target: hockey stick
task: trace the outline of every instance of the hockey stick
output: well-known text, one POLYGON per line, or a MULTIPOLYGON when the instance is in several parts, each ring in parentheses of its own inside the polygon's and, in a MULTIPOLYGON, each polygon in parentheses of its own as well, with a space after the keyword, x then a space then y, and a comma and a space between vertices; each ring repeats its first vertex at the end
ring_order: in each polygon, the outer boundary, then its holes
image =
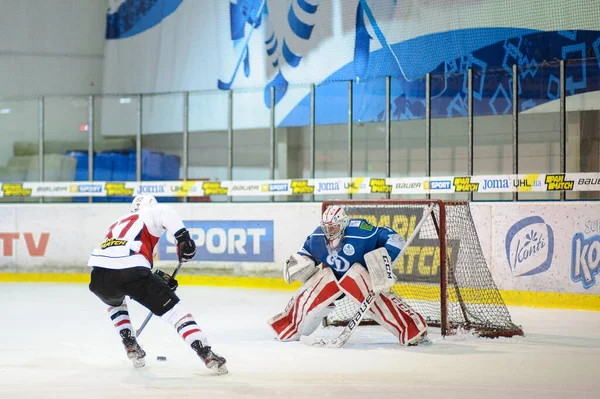
MULTIPOLYGON (((151 312, 149 312, 147 316, 139 328, 136 332, 136 337, 140 337, 139 336, 142 332, 154 314, 151 312)), ((174 279, 183 263, 181 260, 178 264, 171 276, 174 279)))
MULTIPOLYGON (((245 56, 248 50, 248 44, 251 37, 256 27, 255 28, 256 23, 251 26, 251 29, 244 41, 243 45, 243 49, 238 60, 234 70, 231 78, 229 82, 224 82, 219 79, 217 83, 220 90, 229 90, 231 87, 238 71, 241 63, 245 56)), ((263 0, 257 12, 256 16, 259 17, 263 10, 267 0, 263 0)))
MULTIPOLYGON (((308 336, 301 336, 300 342, 310 346, 333 348, 340 348, 347 342, 370 308, 376 297, 376 295, 371 289, 359 307, 357 311, 338 337, 332 339, 316 338, 308 336)), ((397 258, 403 257, 405 251, 409 246, 417 235, 426 219, 426 216, 432 211, 434 204, 432 203, 424 212, 422 218, 415 228, 403 247, 397 258)))

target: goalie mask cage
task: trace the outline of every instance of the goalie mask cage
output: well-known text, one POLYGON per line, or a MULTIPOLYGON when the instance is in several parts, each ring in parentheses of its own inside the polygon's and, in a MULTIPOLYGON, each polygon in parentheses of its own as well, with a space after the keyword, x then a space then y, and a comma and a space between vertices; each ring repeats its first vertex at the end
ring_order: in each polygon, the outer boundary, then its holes
MULTIPOLYGON (((342 206, 351 218, 363 218, 376 226, 386 226, 393 229, 406 239, 411 234, 422 218, 426 218, 420 230, 401 258, 395 259, 394 270, 399 279, 392 290, 423 316, 430 326, 441 327, 441 335, 450 335, 462 330, 470 330, 483 337, 491 337, 523 335, 522 329, 513 323, 508 310, 494 282, 486 263, 470 210, 468 201, 414 200, 333 200, 322 202, 322 212, 328 206, 334 204, 342 206), (424 215, 430 204, 434 204, 432 210, 424 215)), ((349 298, 345 297, 336 302, 336 309, 323 321, 327 325, 345 325, 356 312, 358 305, 349 298)))

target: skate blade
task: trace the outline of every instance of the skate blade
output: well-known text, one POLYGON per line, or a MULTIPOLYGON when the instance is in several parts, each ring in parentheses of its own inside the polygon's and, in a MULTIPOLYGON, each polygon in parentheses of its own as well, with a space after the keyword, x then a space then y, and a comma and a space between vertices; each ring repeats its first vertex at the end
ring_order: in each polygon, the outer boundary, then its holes
POLYGON ((433 341, 430 340, 427 333, 425 333, 419 337, 413 342, 408 344, 408 346, 428 346, 433 344, 433 341))
POLYGON ((145 366, 145 358, 141 358, 137 359, 135 358, 133 358, 131 359, 134 367, 137 368, 141 368, 145 366))
POLYGON ((432 339, 431 341, 428 336, 424 336, 422 341, 418 344, 421 345, 426 345, 424 346, 432 345, 433 343, 432 339))
POLYGON ((228 372, 228 370, 225 364, 222 364, 219 368, 218 362, 214 361, 213 362, 209 362, 207 365, 207 367, 219 375, 227 374, 228 372))

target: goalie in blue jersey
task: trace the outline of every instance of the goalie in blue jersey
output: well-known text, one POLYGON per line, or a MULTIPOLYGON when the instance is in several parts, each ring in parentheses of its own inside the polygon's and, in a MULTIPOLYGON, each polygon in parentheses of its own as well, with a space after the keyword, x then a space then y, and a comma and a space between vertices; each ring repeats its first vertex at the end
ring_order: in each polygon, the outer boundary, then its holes
POLYGON ((415 345, 426 339, 427 325, 423 317, 390 290, 397 280, 392 270, 392 265, 405 243, 404 239, 392 229, 385 227, 375 227, 363 219, 350 219, 341 206, 331 204, 322 215, 320 226, 307 238, 301 250, 294 254, 286 261, 283 272, 286 282, 299 281, 303 284, 290 300, 284 311, 268 321, 280 341, 298 341, 302 335, 309 335, 316 330, 322 318, 327 316, 335 307, 334 302, 346 294, 359 305, 372 289, 376 297, 369 310, 369 316, 386 329, 396 336, 402 345, 415 345))

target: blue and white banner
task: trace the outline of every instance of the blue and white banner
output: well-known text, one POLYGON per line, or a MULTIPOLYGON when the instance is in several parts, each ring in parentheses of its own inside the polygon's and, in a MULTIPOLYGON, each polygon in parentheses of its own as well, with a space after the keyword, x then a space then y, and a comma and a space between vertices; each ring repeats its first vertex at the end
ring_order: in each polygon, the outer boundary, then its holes
MULTIPOLYGON (((274 262, 274 229, 272 220, 185 220, 184 222, 197 246, 195 261, 246 262, 274 262)), ((172 237, 163 235, 159 242, 159 260, 176 260, 176 240, 172 237)))
POLYGON ((354 81, 353 116, 358 123, 383 120, 385 108, 385 76, 391 76, 391 120, 419 119, 424 117, 425 85, 423 77, 432 72, 432 118, 446 118, 467 116, 467 71, 473 69, 474 115, 506 115, 512 113, 512 66, 517 65, 519 72, 519 111, 524 111, 557 99, 560 94, 558 60, 567 58, 566 84, 567 96, 599 90, 600 12, 596 3, 588 0, 529 2, 506 0, 500 5, 496 0, 348 0, 340 1, 302 0, 235 0, 227 1, 163 0, 112 0, 107 15, 105 60, 103 88, 105 92, 164 92, 198 90, 226 90, 230 88, 253 88, 247 109, 235 120, 239 128, 259 127, 269 118, 255 118, 270 106, 270 88, 275 87, 276 123, 280 126, 307 125, 309 105, 309 83, 317 83, 316 124, 343 123, 347 120, 347 80, 354 81))

